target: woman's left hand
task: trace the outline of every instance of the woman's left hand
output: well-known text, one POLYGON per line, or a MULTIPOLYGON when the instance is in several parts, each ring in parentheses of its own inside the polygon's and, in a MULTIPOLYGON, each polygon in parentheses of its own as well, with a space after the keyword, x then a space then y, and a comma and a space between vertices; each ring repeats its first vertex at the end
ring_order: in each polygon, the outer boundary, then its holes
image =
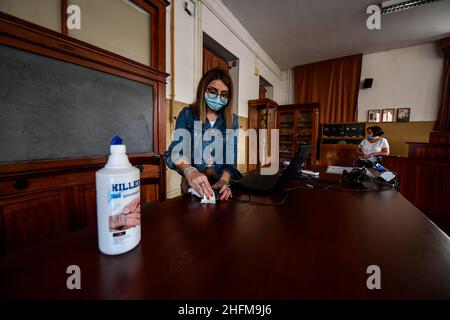
POLYGON ((230 188, 229 187, 229 182, 226 178, 225 180, 223 177, 211 187, 214 189, 218 189, 219 190, 220 200, 227 200, 230 198, 232 198, 232 193, 230 188))

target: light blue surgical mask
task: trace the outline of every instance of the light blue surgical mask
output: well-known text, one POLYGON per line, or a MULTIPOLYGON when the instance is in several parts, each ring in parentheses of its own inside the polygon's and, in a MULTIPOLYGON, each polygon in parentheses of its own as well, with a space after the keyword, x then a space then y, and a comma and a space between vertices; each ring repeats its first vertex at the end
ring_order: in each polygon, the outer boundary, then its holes
POLYGON ((228 99, 221 98, 218 94, 216 98, 211 98, 208 93, 209 92, 205 92, 205 100, 208 106, 209 107, 213 110, 218 111, 220 110, 227 105, 228 101, 228 99))
POLYGON ((373 135, 371 134, 370 133, 367 137, 368 140, 372 140, 373 139, 373 135))

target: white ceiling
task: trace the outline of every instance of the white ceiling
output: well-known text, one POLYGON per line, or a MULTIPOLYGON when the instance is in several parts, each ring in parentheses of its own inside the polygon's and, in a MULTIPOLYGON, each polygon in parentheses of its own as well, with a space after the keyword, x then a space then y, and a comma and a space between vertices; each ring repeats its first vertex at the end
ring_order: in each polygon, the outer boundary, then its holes
POLYGON ((381 30, 367 30, 366 21, 369 16, 366 12, 367 7, 372 4, 380 4, 382 0, 222 0, 267 53, 271 56, 281 69, 318 61, 360 53, 370 53, 409 46, 436 40, 450 35, 450 0, 444 0, 424 5, 420 7, 393 14, 381 16, 381 30))

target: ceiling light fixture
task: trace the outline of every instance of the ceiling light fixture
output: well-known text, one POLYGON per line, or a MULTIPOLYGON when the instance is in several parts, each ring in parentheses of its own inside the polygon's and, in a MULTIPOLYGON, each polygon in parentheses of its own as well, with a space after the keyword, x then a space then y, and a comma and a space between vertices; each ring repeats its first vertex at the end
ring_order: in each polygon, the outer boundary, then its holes
POLYGON ((388 1, 383 1, 381 7, 381 14, 384 15, 395 13, 421 6, 425 4, 436 2, 442 0, 406 0, 408 1, 402 0, 390 0, 388 1))

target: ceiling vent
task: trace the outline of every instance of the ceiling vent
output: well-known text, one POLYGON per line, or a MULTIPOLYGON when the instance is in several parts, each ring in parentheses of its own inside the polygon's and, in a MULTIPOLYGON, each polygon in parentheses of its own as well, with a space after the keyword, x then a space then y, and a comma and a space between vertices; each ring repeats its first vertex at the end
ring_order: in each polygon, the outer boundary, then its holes
POLYGON ((387 1, 383 1, 381 7, 381 14, 384 15, 395 13, 414 8, 427 4, 439 1, 442 1, 440 0, 389 0, 387 1))

